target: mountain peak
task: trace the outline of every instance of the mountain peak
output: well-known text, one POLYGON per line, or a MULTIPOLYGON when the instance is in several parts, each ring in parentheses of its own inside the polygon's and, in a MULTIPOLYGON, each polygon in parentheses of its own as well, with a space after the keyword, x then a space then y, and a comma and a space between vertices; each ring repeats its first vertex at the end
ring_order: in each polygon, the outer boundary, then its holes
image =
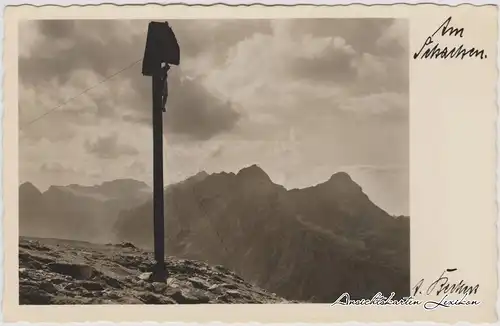
POLYGON ((26 194, 32 194, 41 195, 41 191, 34 185, 30 182, 25 182, 19 186, 19 191, 26 194))
POLYGON ((203 170, 194 175, 194 177, 198 178, 202 178, 202 179, 208 176, 209 174, 205 171, 203 170))
POLYGON ((209 174, 205 171, 203 170, 192 176, 178 183, 180 184, 184 184, 189 185, 194 183, 203 181, 203 180, 209 176, 209 174))
POLYGON ((350 175, 345 172, 337 172, 332 175, 329 179, 329 180, 324 183, 326 185, 332 186, 337 188, 357 190, 361 190, 361 188, 350 176, 350 175))
POLYGON ((255 179, 267 180, 271 180, 267 173, 260 167, 256 164, 251 165, 241 169, 237 174, 237 176, 255 179))
POLYGON ((335 173, 330 177, 329 181, 344 182, 354 182, 350 176, 345 172, 341 172, 343 171, 335 173))

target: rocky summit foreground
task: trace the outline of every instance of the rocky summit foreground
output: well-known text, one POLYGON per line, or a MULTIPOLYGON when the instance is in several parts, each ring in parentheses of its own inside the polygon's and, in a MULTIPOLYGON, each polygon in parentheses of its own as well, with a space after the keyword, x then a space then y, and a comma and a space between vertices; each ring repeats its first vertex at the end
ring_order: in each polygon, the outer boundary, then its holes
POLYGON ((45 305, 50 304, 190 304, 213 303, 286 303, 290 302, 275 295, 251 285, 232 272, 221 266, 213 267, 199 261, 179 259, 168 257, 166 262, 170 277, 166 283, 150 282, 148 276, 154 262, 152 253, 143 251, 129 243, 101 245, 67 240, 25 238, 21 237, 19 245, 19 304, 45 305))

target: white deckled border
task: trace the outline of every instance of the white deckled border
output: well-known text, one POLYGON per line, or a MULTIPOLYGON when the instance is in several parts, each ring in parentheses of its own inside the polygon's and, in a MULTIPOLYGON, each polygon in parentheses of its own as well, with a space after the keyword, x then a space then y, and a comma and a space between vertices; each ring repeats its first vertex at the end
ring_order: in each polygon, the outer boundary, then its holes
MULTIPOLYGON (((355 4, 378 5, 405 4, 434 4, 455 6, 461 4, 484 5, 495 5, 499 6, 499 0, 471 0, 467 1, 451 0, 437 0, 431 1, 409 0, 404 1, 376 0, 372 1, 368 0, 361 1, 335 0, 312 0, 292 1, 282 0, 268 1, 264 0, 256 1, 232 0, 220 1, 198 0, 172 1, 144 1, 122 0, 109 1, 89 0, 55 0, 51 1, 45 0, 34 0, 29 2, 20 0, 1 0, 2 13, 5 6, 12 5, 16 5, 29 4, 37 6, 46 5, 58 5, 62 6, 77 5, 97 5, 105 3, 113 3, 118 5, 135 4, 159 4, 180 3, 192 5, 207 5, 216 4, 239 5, 261 4, 266 5, 296 5, 300 4, 319 5, 344 5, 355 4)), ((500 207, 500 198, 499 194, 500 186, 499 180, 500 174, 500 157, 498 154, 500 151, 500 122, 498 118, 498 108, 500 108, 500 98, 499 94, 500 86, 500 78, 497 82, 497 171, 497 207, 500 207)), ((393 322, 389 323, 378 323, 375 325, 446 325, 441 323, 419 322, 409 323, 403 322, 393 322)), ((168 323, 145 322, 140 325, 202 325, 204 324, 172 322, 168 323)), ((3 251, 0 251, 0 292, 3 297, 3 282, 4 278, 3 271, 3 251)), ((106 322, 100 322, 96 323, 69 323, 65 325, 75 326, 80 325, 118 325, 118 323, 106 322)), ((497 291, 497 319, 500 315, 500 287, 497 291)), ((0 114, 3 118, 3 90, 0 94, 0 114)), ((3 40, 3 30, 4 24, 2 15, 0 27, 0 36, 3 40)), ((0 247, 3 243, 3 228, 0 222, 0 247)), ((7 323, 4 325, 31 325, 31 323, 20 322, 18 323, 7 323)), ((362 323, 350 322, 351 323, 342 323, 347 326, 354 326, 363 325, 362 323)), ((234 325, 260 325, 260 323, 235 323, 234 325)), ((3 71, 2 60, 0 60, 0 73, 3 81, 3 71)), ((0 198, 0 211, 3 219, 3 202, 0 198)), ((231 325, 218 322, 213 322, 206 325, 231 325)), ((500 73, 500 55, 497 58, 497 68, 500 73)), ((66 324, 48 323, 40 323, 40 325, 64 325, 66 324)), ((136 325, 136 323, 120 323, 119 325, 129 326, 136 325)), ((498 279, 500 279, 500 259, 497 268, 498 279)), ((500 233, 500 224, 497 216, 497 233, 500 233)), ((0 173, 0 189, 2 189, 3 182, 3 177, 0 173)), ((0 147, 3 141, 3 133, 0 132, 0 147)), ((497 237, 497 248, 500 248, 500 237, 497 237)), ((473 325, 465 322, 455 324, 457 325, 473 325)), ((500 53, 500 39, 497 44, 498 53, 500 53)), ((3 162, 3 158, 2 151, 0 151, 0 162, 3 162)), ((498 29, 500 36, 500 16, 499 14, 498 29)), ((3 314, 0 310, 0 320, 3 320, 3 314)), ((306 325, 308 324, 297 323, 294 325, 306 325)), ((270 325, 284 325, 285 324, 265 324, 270 325)), ((314 324, 319 326, 330 324, 314 324)), ((500 325, 499 320, 495 325, 500 325)), ((0 43, 0 48, 2 48, 2 43, 0 43)), ((0 131, 2 126, 0 123, 0 131)))
POLYGON ((253 4, 276 5, 297 5, 301 4, 324 5, 347 5, 354 4, 377 5, 406 4, 428 4, 449 5, 453 6, 462 4, 485 5, 498 5, 498 0, 471 0, 467 1, 453 0, 435 0, 431 1, 413 0, 398 1, 388 0, 358 0, 354 1, 342 0, 303 0, 299 1, 283 0, 277 1, 263 0, 257 1, 231 0, 221 1, 199 0, 173 1, 145 1, 123 0, 108 1, 90 0, 77 0, 73 1, 67 0, 54 0, 50 1, 44 0, 25 1, 19 0, 2 0, 2 7, 6 5, 15 5, 30 4, 39 6, 42 5, 59 5, 63 6, 76 5, 97 5, 105 3, 112 3, 120 5, 131 4, 167 4, 171 3, 196 4, 202 4, 206 5, 217 4, 238 5, 243 4, 248 5, 253 4))

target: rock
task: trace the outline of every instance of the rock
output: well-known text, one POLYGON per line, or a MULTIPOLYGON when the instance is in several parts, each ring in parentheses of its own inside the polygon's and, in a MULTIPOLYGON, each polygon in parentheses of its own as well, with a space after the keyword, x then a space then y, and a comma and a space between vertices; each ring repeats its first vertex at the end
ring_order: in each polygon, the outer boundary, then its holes
POLYGON ((89 291, 99 291, 104 289, 103 285, 97 282, 87 281, 83 281, 85 282, 79 282, 78 284, 83 288, 89 291))
POLYGON ((221 295, 216 297, 216 302, 218 302, 229 303, 230 301, 229 297, 225 294, 221 295))
POLYGON ((221 265, 217 265, 213 267, 216 269, 224 272, 228 272, 229 270, 223 266, 221 265))
POLYGON ((48 280, 50 281, 48 282, 51 282, 53 284, 58 284, 56 285, 62 284, 68 281, 62 278, 52 278, 48 280))
POLYGON ((24 265, 29 268, 32 269, 42 269, 43 267, 43 266, 40 262, 33 260, 29 261, 27 261, 24 265))
POLYGON ((107 296, 110 299, 119 299, 122 297, 119 294, 113 291, 106 290, 102 292, 103 296, 107 296))
POLYGON ((72 292, 77 294, 88 291, 82 287, 77 283, 67 283, 63 288, 66 292, 68 294, 72 293, 72 292))
POLYGON ((191 277, 187 279, 195 287, 201 289, 209 289, 212 285, 206 281, 198 277, 191 277))
POLYGON ((166 297, 163 297, 159 295, 151 293, 144 293, 140 295, 139 294, 139 298, 143 303, 150 304, 175 304, 176 302, 170 298, 166 297))
POLYGON ((37 281, 35 281, 27 279, 20 279, 19 284, 22 285, 26 285, 30 286, 39 287, 39 282, 37 281))
POLYGON ((144 302, 137 298, 128 296, 126 297, 121 297, 118 299, 117 299, 115 303, 124 304, 144 304, 144 302))
POLYGON ((105 283, 110 286, 114 288, 118 289, 122 288, 122 286, 120 282, 116 279, 111 277, 103 276, 102 278, 105 283))
POLYGON ((137 249, 137 248, 133 243, 129 242, 120 242, 122 243, 115 245, 118 247, 124 248, 137 249))
POLYGON ((50 263, 47 267, 52 271, 60 274, 67 275, 79 280, 86 280, 91 278, 94 272, 93 268, 87 265, 83 264, 61 263, 50 263))
POLYGON ((180 304, 188 304, 203 303, 207 303, 209 302, 209 298, 206 294, 195 293, 186 289, 182 289, 182 290, 177 289, 167 295, 180 304))
POLYGON ((38 241, 30 240, 32 241, 28 241, 25 243, 19 244, 20 247, 32 250, 43 251, 50 251, 50 248, 48 248, 45 246, 44 246, 38 241))
POLYGON ((151 272, 145 272, 141 274, 137 277, 140 279, 144 281, 149 281, 151 278, 153 273, 151 272))
POLYGON ((51 303, 52 295, 33 286, 21 285, 19 287, 19 299, 20 303, 25 304, 45 305, 51 303))
POLYGON ((223 283, 218 286, 223 287, 229 289, 237 289, 239 288, 238 285, 234 284, 223 283))
POLYGON ((82 296, 88 298, 97 298, 95 297, 100 298, 102 295, 103 294, 95 291, 88 291, 83 293, 82 292, 82 296))
POLYGON ((57 289, 54 284, 46 281, 42 282, 41 282, 39 286, 40 288, 41 289, 47 292, 52 294, 57 293, 58 290, 57 289))
POLYGON ((140 279, 135 282, 131 282, 137 287, 144 287, 149 283, 141 279, 140 279))
POLYGON ((233 296, 237 296, 241 295, 239 291, 237 290, 227 290, 226 293, 233 296))
POLYGON ((75 281, 77 282, 72 282, 68 284, 64 287, 64 289, 71 292, 72 291, 79 293, 85 293, 89 291, 101 291, 105 289, 104 285, 98 282, 90 281, 75 281))
POLYGON ((181 288, 182 286, 182 282, 177 279, 173 277, 170 277, 167 281, 166 283, 169 288, 181 288))
POLYGON ((217 294, 221 295, 225 293, 223 288, 219 285, 221 284, 215 284, 211 286, 207 289, 207 290, 216 294, 217 294))
POLYGON ((52 299, 50 303, 56 305, 74 305, 91 304, 95 298, 74 297, 59 297, 57 296, 52 299))
POLYGON ((153 282, 152 285, 153 291, 156 293, 160 293, 164 292, 167 287, 167 284, 159 282, 153 282))

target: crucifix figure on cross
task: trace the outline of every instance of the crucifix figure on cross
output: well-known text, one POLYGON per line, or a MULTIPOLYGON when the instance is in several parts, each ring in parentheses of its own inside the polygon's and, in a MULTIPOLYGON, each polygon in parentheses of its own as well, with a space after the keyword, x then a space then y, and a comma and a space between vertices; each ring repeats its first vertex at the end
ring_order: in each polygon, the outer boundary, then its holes
POLYGON ((168 95, 168 85, 167 78, 170 65, 179 65, 180 61, 180 52, 177 40, 168 22, 149 22, 148 31, 142 69, 142 75, 152 77, 152 115, 153 137, 153 188, 154 254, 156 262, 152 276, 153 281, 166 281, 168 274, 165 264, 164 193, 163 170, 163 114, 166 110, 165 108, 168 95))
POLYGON ((166 112, 166 103, 168 95, 168 72, 170 68, 169 64, 165 64, 162 68, 163 91, 162 94, 162 111, 165 112, 166 112))

